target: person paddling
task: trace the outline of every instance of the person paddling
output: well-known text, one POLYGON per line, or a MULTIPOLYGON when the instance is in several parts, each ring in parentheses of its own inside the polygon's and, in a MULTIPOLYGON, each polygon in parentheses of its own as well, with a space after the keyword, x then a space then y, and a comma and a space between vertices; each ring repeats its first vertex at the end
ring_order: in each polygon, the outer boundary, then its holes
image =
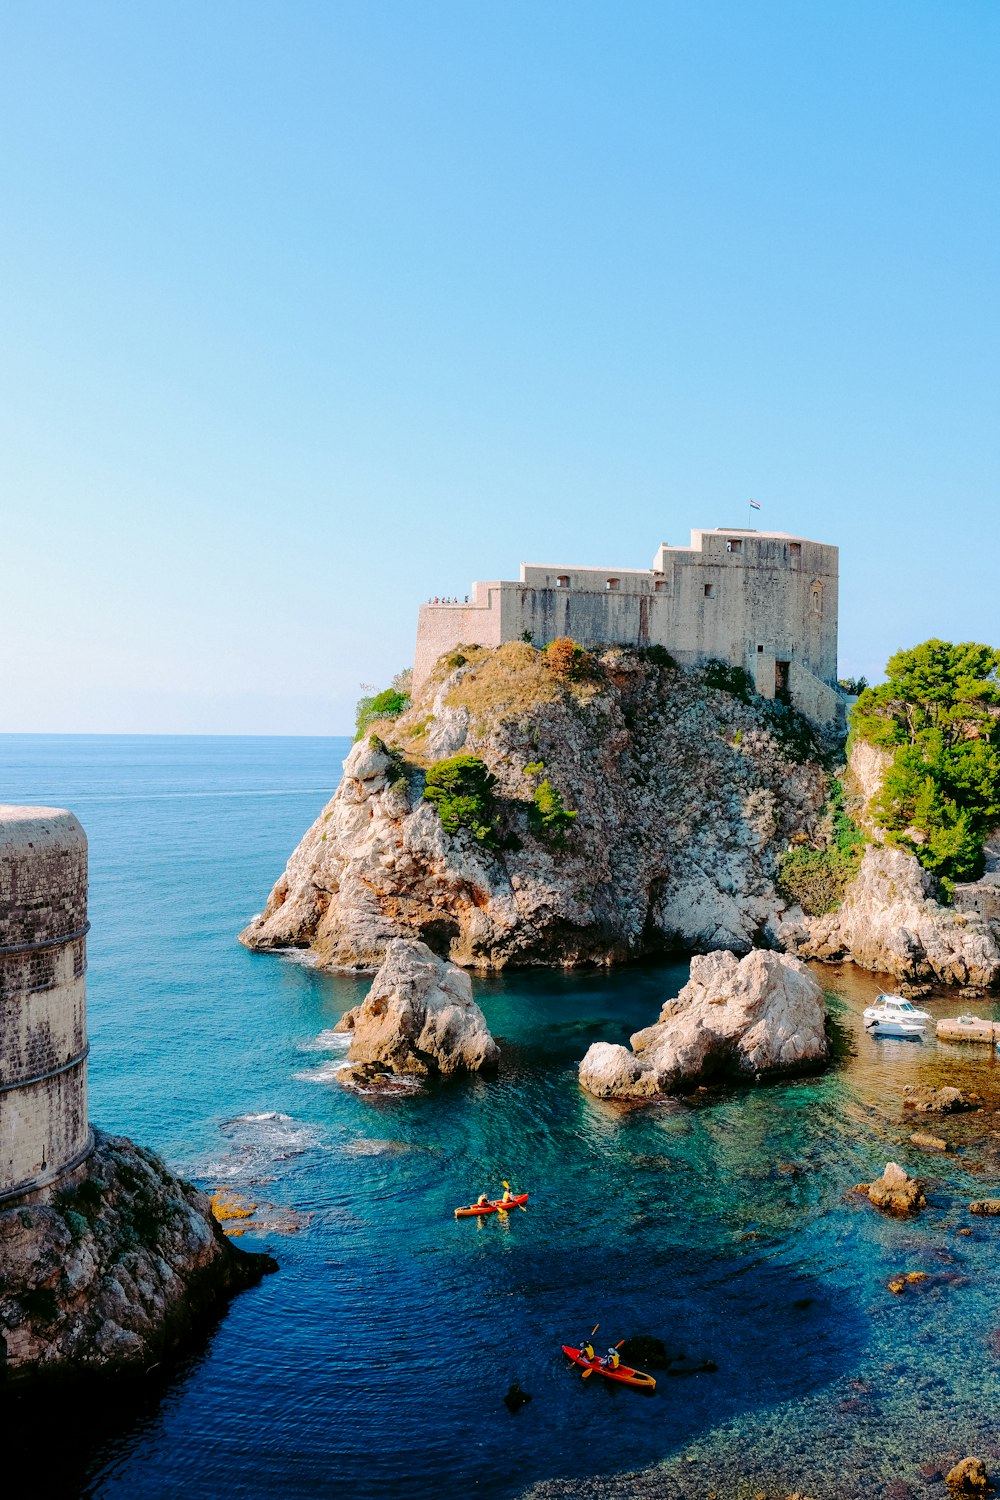
POLYGON ((480 1194, 477 1200, 477 1206, 481 1207, 487 1205, 489 1201, 488 1196, 485 1192, 480 1194))
POLYGON ((608 1349, 606 1356, 602 1360, 603 1365, 612 1369, 617 1369, 620 1363, 620 1357, 617 1348, 613 1346, 608 1349))

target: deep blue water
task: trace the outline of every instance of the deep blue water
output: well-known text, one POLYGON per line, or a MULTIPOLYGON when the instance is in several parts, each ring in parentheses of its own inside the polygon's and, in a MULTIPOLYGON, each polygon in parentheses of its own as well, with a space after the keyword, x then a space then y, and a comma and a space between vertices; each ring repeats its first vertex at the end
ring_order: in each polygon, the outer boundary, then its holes
POLYGON ((898 1123, 903 1083, 948 1072, 993 1084, 994 1062, 865 1039, 856 1012, 879 987, 873 976, 829 975, 847 1056, 825 1077, 697 1099, 683 1106, 622 1113, 580 1093, 574 1067, 591 1039, 626 1040, 687 978, 684 962, 638 965, 610 975, 521 973, 478 983, 476 992, 504 1052, 500 1076, 389 1098, 358 1098, 333 1082, 340 1044, 325 1034, 365 990, 365 980, 326 976, 289 957, 250 954, 235 941, 338 780, 346 740, 19 736, 0 738, 0 800, 70 806, 88 829, 92 859, 89 1001, 91 1117, 103 1128, 132 1135, 209 1189, 223 1187, 307 1217, 298 1233, 242 1241, 275 1254, 282 1270, 237 1299, 186 1364, 87 1414, 61 1458, 64 1491, 109 1496, 320 1496, 343 1484, 357 1497, 387 1493, 516 1495, 535 1480, 613 1472, 733 1441, 771 1453, 811 1452, 820 1494, 854 1493, 843 1473, 845 1444, 879 1440, 881 1410, 928 1433, 933 1413, 970 1432, 994 1385, 988 1338, 996 1320, 992 1225, 956 1240, 963 1204, 985 1190, 972 1158, 934 1161, 932 1208, 916 1226, 887 1222, 849 1196, 850 1185, 879 1171, 889 1155, 927 1169, 898 1123), (574 1375, 558 1351, 598 1322, 607 1341, 646 1331, 718 1364, 718 1372, 662 1382, 652 1398, 574 1375), (451 1208, 504 1178, 532 1192, 531 1210, 504 1223, 455 1222, 451 1208), (901 1266, 961 1266, 969 1285, 935 1289, 902 1309, 883 1284, 901 1266), (534 1397, 514 1418, 500 1400, 514 1379, 534 1397), (839 1454, 840 1490, 822 1447, 839 1454))

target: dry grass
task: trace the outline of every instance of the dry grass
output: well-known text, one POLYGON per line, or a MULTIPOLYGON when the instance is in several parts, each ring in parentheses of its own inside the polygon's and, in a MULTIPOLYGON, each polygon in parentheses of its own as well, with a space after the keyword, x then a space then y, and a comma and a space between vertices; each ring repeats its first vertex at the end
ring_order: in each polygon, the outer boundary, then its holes
POLYGON ((541 702, 553 702, 562 696, 562 684, 545 661, 544 655, 530 644, 518 641, 506 643, 493 651, 482 655, 446 697, 448 707, 464 707, 475 717, 486 715, 505 717, 530 708, 541 702))

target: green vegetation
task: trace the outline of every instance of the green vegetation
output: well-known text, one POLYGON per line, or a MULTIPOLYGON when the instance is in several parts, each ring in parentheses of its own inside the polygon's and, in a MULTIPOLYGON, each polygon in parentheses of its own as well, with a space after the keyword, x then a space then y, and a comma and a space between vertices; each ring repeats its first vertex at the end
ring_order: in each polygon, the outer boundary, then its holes
POLYGON ((789 704, 775 700, 770 702, 763 700, 766 710, 768 725, 784 755, 789 759, 799 763, 811 758, 820 758, 820 754, 811 725, 804 715, 789 704))
POLYGON ((658 644, 654 644, 649 646, 637 648, 637 653, 642 660, 661 669, 673 669, 677 668, 677 662, 663 646, 658 644))
POLYGON ((529 776, 539 775, 545 767, 545 761, 540 759, 526 764, 524 768, 524 775, 529 776))
POLYGON ((536 787, 529 813, 529 822, 533 832, 560 847, 565 846, 566 836, 578 812, 566 808, 560 792, 545 778, 536 787))
POLYGON ((844 808, 842 783, 832 778, 825 812, 822 847, 799 845, 788 850, 779 860, 778 887, 784 898, 800 904, 807 915, 818 916, 837 910, 843 899, 848 885, 857 871, 863 853, 864 834, 844 808))
POLYGON ((896 653, 887 664, 887 682, 864 691, 851 712, 851 735, 892 752, 892 761, 872 805, 873 816, 886 831, 889 842, 912 853, 949 891, 955 882, 975 878, 982 870, 984 838, 1000 821, 1000 649, 976 643, 952 643, 932 639, 912 649, 896 653))
POLYGON ((863 676, 851 678, 838 679, 839 686, 850 696, 860 696, 869 686, 867 679, 863 676))
POLYGON ((435 764, 427 772, 424 797, 436 806, 443 828, 451 834, 464 828, 470 831, 477 842, 495 848, 499 841, 496 810, 493 794, 496 779, 480 758, 466 754, 460 754, 435 764))
POLYGON ((395 719, 405 712, 410 705, 411 670, 407 669, 394 676, 391 687, 377 694, 361 697, 356 704, 356 725, 355 742, 361 740, 371 724, 380 719, 395 719))
POLYGON ((754 684, 748 672, 742 667, 731 665, 719 659, 712 659, 704 667, 703 680, 706 687, 716 690, 726 692, 748 704, 755 695, 754 684))

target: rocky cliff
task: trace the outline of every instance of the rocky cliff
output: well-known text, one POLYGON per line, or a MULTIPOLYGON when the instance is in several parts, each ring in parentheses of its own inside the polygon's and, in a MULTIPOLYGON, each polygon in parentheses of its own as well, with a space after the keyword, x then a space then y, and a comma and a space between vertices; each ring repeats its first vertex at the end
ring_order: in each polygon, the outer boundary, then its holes
POLYGON ((155 1363, 188 1338, 227 1297, 276 1268, 269 1256, 243 1252, 228 1241, 213 1217, 208 1198, 167 1171, 159 1158, 124 1138, 109 1138, 98 1133, 93 1153, 68 1184, 41 1202, 26 1203, 0 1213, 0 1379, 12 1381, 33 1376, 143 1368, 155 1363))
POLYGON ((826 797, 827 777, 803 724, 791 711, 746 693, 740 681, 676 668, 651 653, 616 648, 562 671, 551 653, 515 642, 491 651, 472 647, 445 660, 407 713, 354 746, 335 795, 296 849, 263 910, 240 936, 252 949, 310 946, 324 967, 374 968, 394 937, 419 937, 463 966, 488 970, 511 964, 612 962, 667 948, 748 950, 773 943, 786 906, 775 889, 776 858, 793 834, 810 834, 826 797), (468 826, 446 831, 437 808, 422 796, 428 767, 459 752, 480 758, 494 778, 495 836, 484 843, 468 826), (567 827, 548 832, 536 814, 542 781, 576 817, 567 827))

